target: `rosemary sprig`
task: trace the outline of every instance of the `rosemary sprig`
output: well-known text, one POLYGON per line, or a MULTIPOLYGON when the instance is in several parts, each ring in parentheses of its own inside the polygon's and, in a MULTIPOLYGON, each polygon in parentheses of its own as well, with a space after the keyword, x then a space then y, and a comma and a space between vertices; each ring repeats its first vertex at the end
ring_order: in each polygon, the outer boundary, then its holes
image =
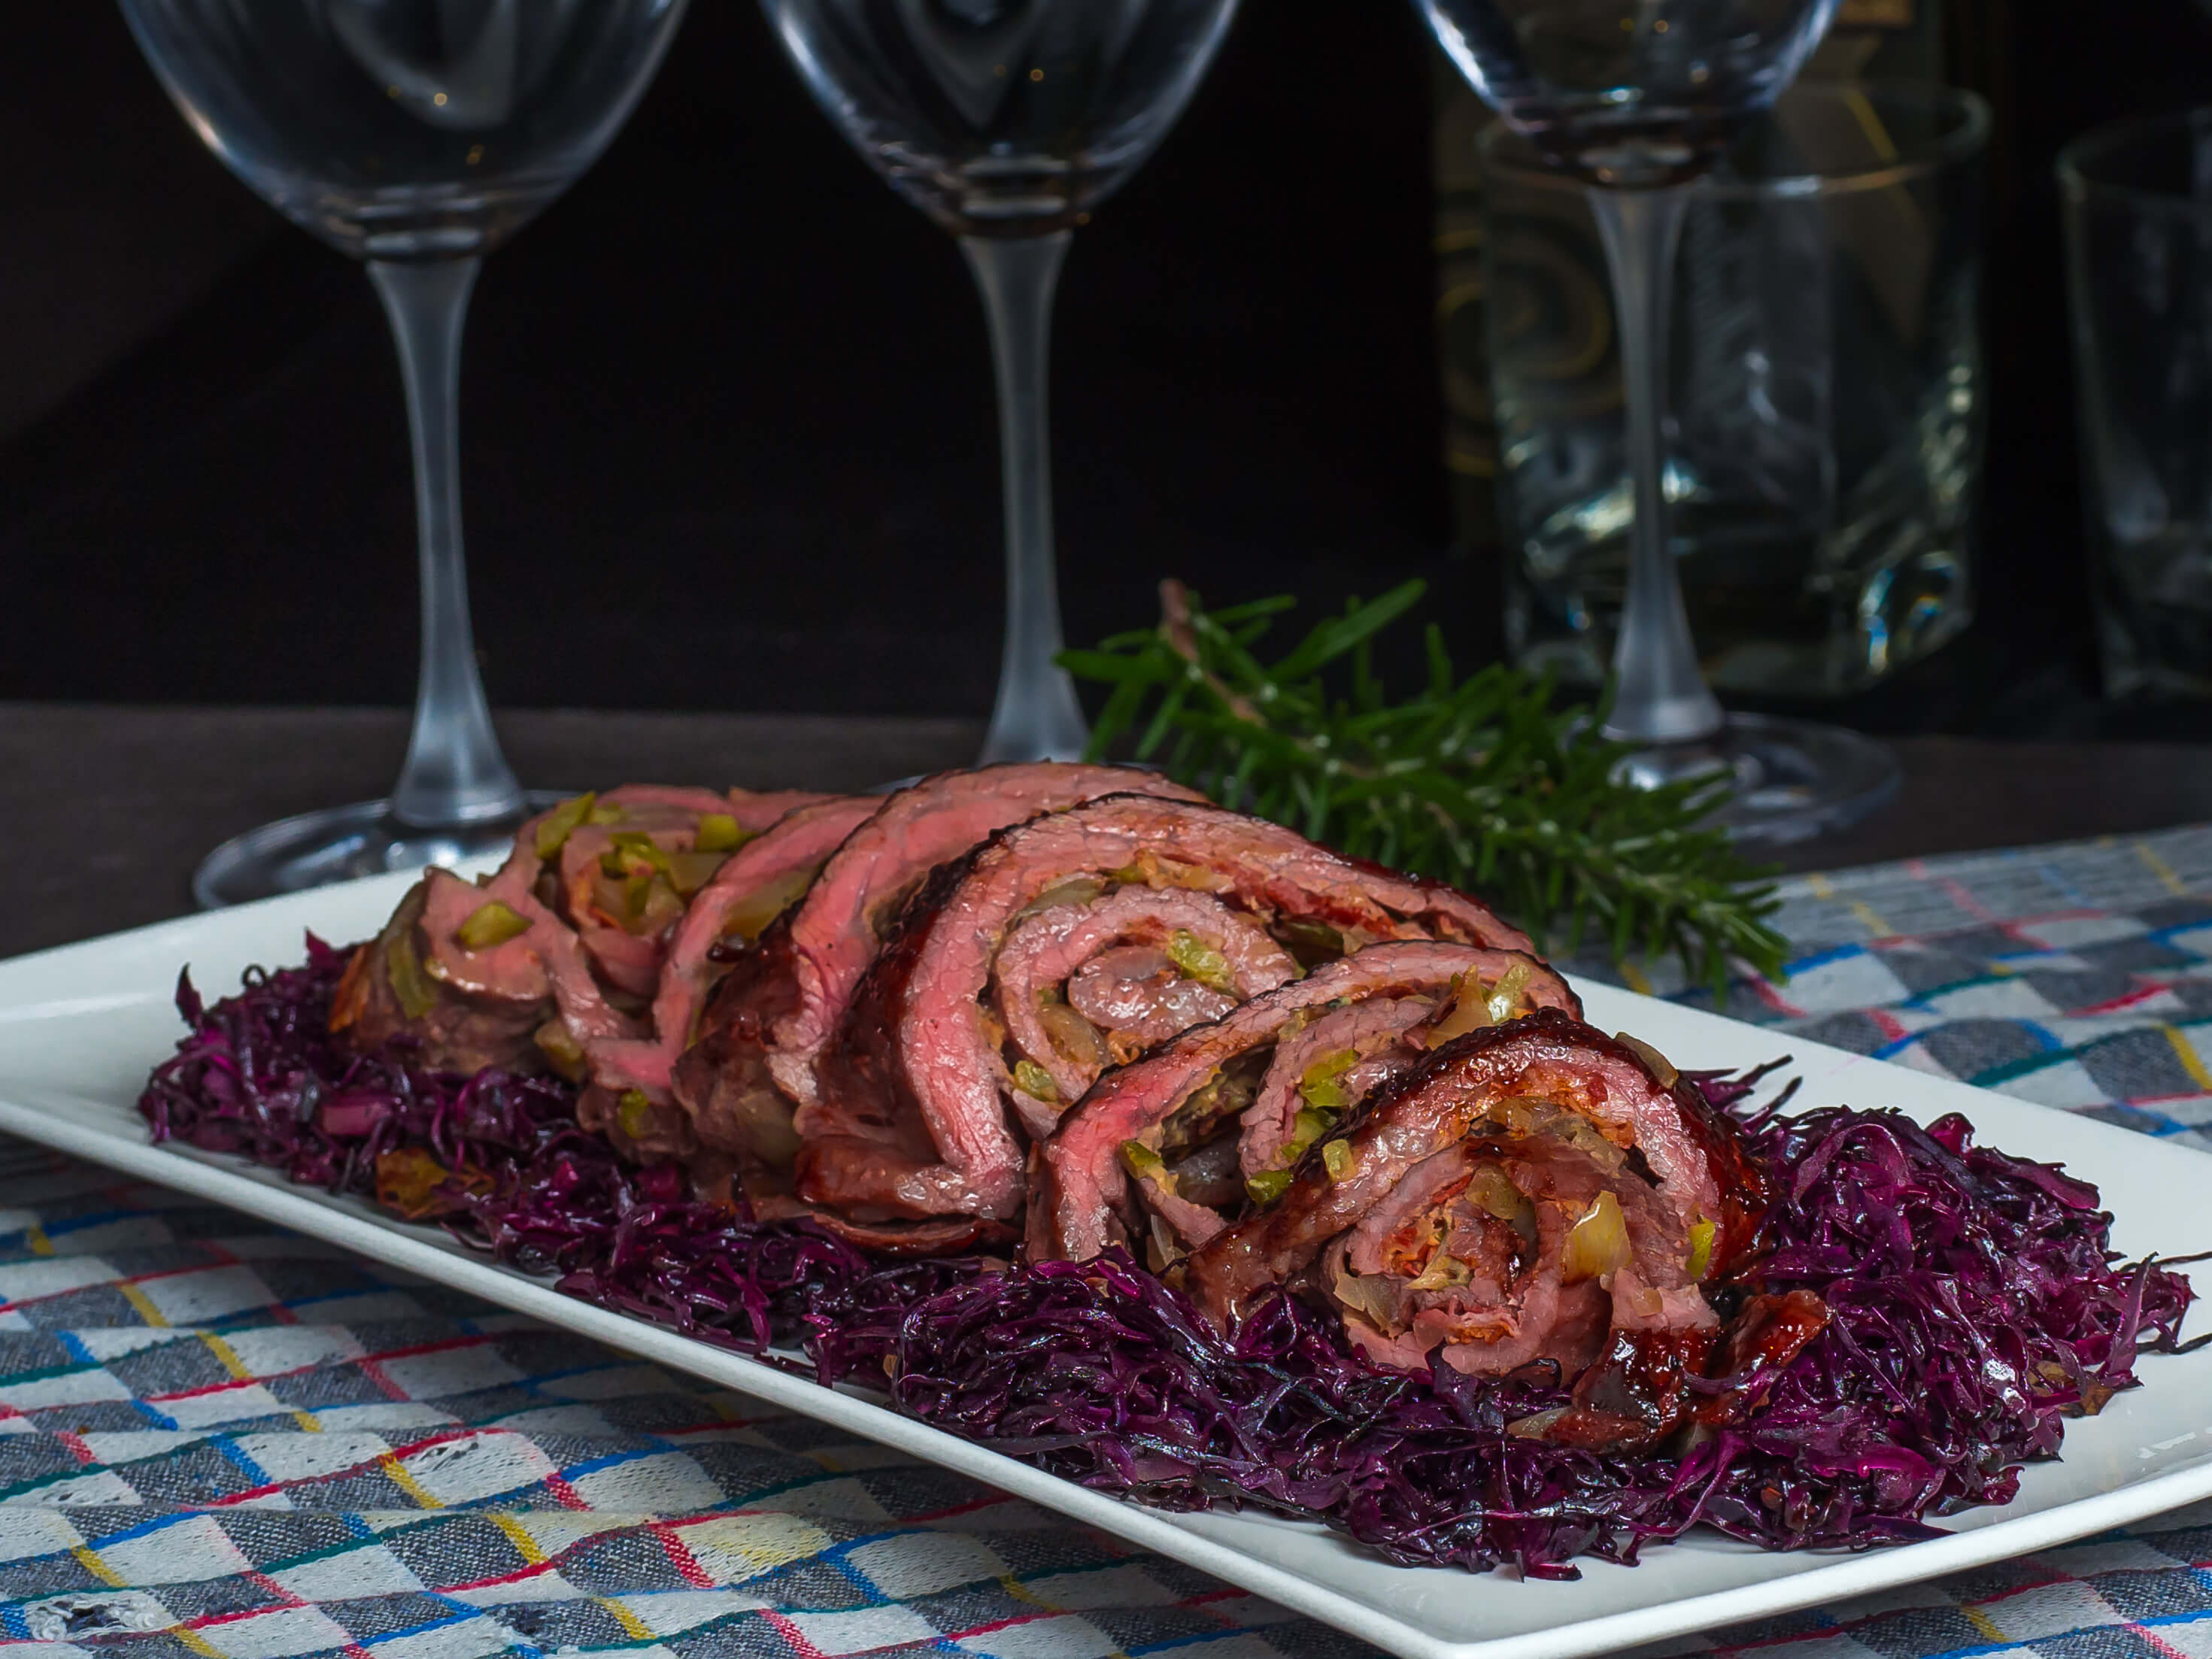
POLYGON ((1737 958, 1774 977, 1782 973, 1785 942, 1765 921, 1776 907, 1768 871, 1744 860, 1721 830, 1700 824, 1729 786, 1720 779, 1640 790, 1614 775, 1626 748, 1599 735, 1599 710, 1553 706, 1552 681, 1499 665, 1460 678, 1433 623, 1425 630, 1426 686, 1393 702, 1374 669, 1377 635, 1413 608, 1425 589, 1416 580, 1320 623, 1283 657, 1263 663, 1254 648, 1294 599, 1282 596, 1207 612, 1179 581, 1163 582, 1161 625, 1060 656, 1072 673, 1112 687, 1091 738, 1094 757, 1127 740, 1135 755, 1224 802, 1285 823, 1346 852, 1483 892, 1538 941, 1571 957, 1595 933, 1619 963, 1676 953, 1721 994, 1737 958), (1347 683, 1333 693, 1323 682, 1332 665, 1347 683))

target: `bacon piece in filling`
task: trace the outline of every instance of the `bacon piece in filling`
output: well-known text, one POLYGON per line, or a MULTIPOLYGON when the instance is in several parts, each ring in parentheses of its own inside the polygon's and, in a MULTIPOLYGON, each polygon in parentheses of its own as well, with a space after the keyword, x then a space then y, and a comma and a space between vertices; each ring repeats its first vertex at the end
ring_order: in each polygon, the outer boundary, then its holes
POLYGON ((1607 1038, 1565 1014, 1547 1011, 1445 1042, 1307 1155, 1282 1196, 1212 1237, 1185 1261, 1185 1283, 1206 1311, 1225 1323, 1267 1285, 1293 1282, 1336 1308, 1352 1341, 1377 1363, 1412 1370, 1443 1363, 1472 1374, 1495 1374, 1547 1359, 1576 1382, 1573 1407, 1522 1431, 1591 1447, 1643 1443, 1672 1430, 1694 1406, 1685 1379, 1703 1375, 1725 1334, 1702 1288, 1733 1277, 1745 1263, 1766 1192, 1735 1128, 1647 1051, 1607 1038))
POLYGON ((1106 1075, 1059 1123, 1032 1172, 1027 1241, 1031 1259, 1086 1259, 1116 1243, 1164 1267, 1170 1258, 1210 1237, 1263 1194, 1280 1191, 1312 1142, 1341 1120, 1351 1105, 1419 1060, 1425 1044, 1455 1030, 1516 1018, 1540 1006, 1580 1012, 1575 994, 1547 966, 1523 954, 1426 940, 1373 944, 1255 999, 1214 1024, 1193 1028, 1138 1061, 1106 1075))
POLYGON ((1003 830, 958 863, 941 868, 903 913, 899 935, 872 967, 817 1072, 821 1099, 799 1114, 799 1195, 823 1204, 874 1206, 909 1217, 964 1212, 1011 1219, 1023 1203, 1024 1151, 1010 1122, 1001 1019, 982 1003, 995 960, 1014 925, 1042 896, 1077 881, 1099 881, 1102 890, 1138 885, 1204 893, 1251 915, 1281 941, 1326 933, 1338 951, 1378 939, 1440 937, 1517 949, 1528 942, 1478 902, 1448 888, 1346 859, 1279 826, 1218 807, 1120 794, 1003 830))

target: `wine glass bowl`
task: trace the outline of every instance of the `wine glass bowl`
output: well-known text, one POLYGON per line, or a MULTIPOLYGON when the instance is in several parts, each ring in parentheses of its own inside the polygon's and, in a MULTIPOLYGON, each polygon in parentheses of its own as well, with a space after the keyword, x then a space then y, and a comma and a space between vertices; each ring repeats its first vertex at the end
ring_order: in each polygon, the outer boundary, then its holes
POLYGON ((204 142, 234 173, 289 218, 349 255, 362 259, 446 258, 485 253, 507 240, 594 162, 627 118, 665 52, 684 0, 446 0, 434 6, 346 0, 239 4, 231 0, 126 0, 125 13, 167 91, 204 142))
POLYGON ((1232 0, 765 0, 770 21, 814 94, 853 146, 905 198, 954 234, 1039 235, 1079 224, 1142 164, 1188 101, 1231 21, 1232 0))
POLYGON ((847 139, 896 190, 957 238, 983 301, 992 342, 1000 416, 1008 611, 1000 681, 981 763, 1080 758, 1089 733, 1072 680, 1056 661, 1062 644, 1053 544, 1047 414, 1047 367, 1053 295, 1072 231, 1146 159, 1186 106, 1227 31, 1237 0, 762 0, 769 21, 819 104, 847 139))
POLYGON ((1838 0, 1415 0, 1443 49, 1486 101, 1553 161, 1598 183, 1630 187, 1657 187, 1693 177, 1711 167, 1747 115, 1768 107, 1793 79, 1831 21, 1838 0))

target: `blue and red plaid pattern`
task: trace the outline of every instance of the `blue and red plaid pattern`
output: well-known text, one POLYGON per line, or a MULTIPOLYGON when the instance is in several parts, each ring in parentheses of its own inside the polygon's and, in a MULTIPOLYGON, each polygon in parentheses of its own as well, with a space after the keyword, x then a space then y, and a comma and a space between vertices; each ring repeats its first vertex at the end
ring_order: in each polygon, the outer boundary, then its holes
MULTIPOLYGON (((928 1650, 995 1659, 1107 1659, 1183 1650, 1211 1659, 1327 1659, 1371 1651, 1352 1638, 959 1477, 193 1200, 18 1146, 0 1153, 0 1645, 32 1654, 447 1659, 605 1652, 792 1659, 928 1650)), ((2212 829, 2119 842, 1895 866, 1790 882, 1781 920, 1799 955, 1788 982, 1734 987, 1731 1013, 2203 1146, 2212 1116, 2212 829)), ((2212 1659, 2212 1504, 1950 1580, 1669 1644, 1670 1652, 1765 1652, 1782 1659, 2212 1659)))

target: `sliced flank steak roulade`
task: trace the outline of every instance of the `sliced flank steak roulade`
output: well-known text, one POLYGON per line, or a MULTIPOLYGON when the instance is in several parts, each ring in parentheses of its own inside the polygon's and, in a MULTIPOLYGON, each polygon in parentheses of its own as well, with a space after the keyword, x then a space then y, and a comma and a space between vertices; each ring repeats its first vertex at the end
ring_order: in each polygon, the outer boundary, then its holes
POLYGON ((1605 1036, 1564 1012, 1548 1010, 1451 1039, 1370 1097, 1303 1155, 1287 1189, 1194 1249, 1182 1264, 1185 1285, 1209 1316, 1226 1324, 1268 1285, 1289 1284, 1334 1308, 1352 1342, 1377 1364, 1413 1370, 1446 1364, 1468 1375, 1500 1374, 1547 1361, 1575 1383, 1572 1405, 1516 1431, 1592 1448, 1645 1443, 1677 1427, 1698 1403, 1689 1381, 1753 1349, 1768 1360, 1784 1359, 1819 1330, 1823 1315, 1756 1297, 1728 1330, 1705 1292, 1737 1277, 1747 1264, 1767 1194, 1736 1130, 1650 1049, 1605 1036))
POLYGON ((817 1099, 798 1115, 797 1194, 802 1200, 858 1216, 983 1215, 1009 1221, 1022 1212, 1026 1137, 1040 1139, 1102 1069, 1295 978, 1301 965, 1389 939, 1441 939, 1515 951, 1528 942, 1479 902, 1449 888, 1346 859, 1273 823, 1201 804, 1120 794, 1010 828, 934 876, 904 910, 897 934, 870 969, 816 1069, 817 1099))
MULTIPOLYGON (((799 900, 719 986, 700 1019, 696 1041, 676 1064, 672 1082, 697 1146, 731 1161, 738 1186, 762 1214, 793 1210, 792 1162, 799 1139, 792 1118, 816 1100, 815 1060, 907 901, 936 866, 959 858, 999 829, 1107 794, 1139 792, 1194 801, 1203 797, 1158 775, 1113 766, 1036 762, 939 774, 882 799, 835 849, 799 900)), ((894 1235, 877 1227, 865 1242, 892 1249, 894 1235)), ((843 1217, 823 1218, 850 1231, 843 1217)))
MULTIPOLYGON (((592 1037, 580 1045, 588 1079, 577 1113, 585 1127, 603 1129, 626 1153, 648 1161, 690 1156, 700 1144, 690 1114, 676 1105, 673 1072, 694 1036, 701 1012, 717 981, 757 951, 761 937, 806 890, 827 860, 879 804, 872 797, 837 797, 800 806, 732 852, 697 892, 672 933, 652 1006, 636 1032, 592 1037)), ((763 1123, 745 1126, 766 1146, 787 1138, 787 1107, 763 1123)), ((756 1139, 733 1126, 724 1131, 725 1139, 756 1139)))
POLYGON ((1579 1015, 1579 1000, 1552 969, 1524 954, 1432 940, 1375 944, 1252 1000, 1213 1023, 1196 1026, 1099 1081, 1060 1122, 1031 1167, 1027 1245, 1030 1260, 1087 1260, 1115 1243, 1160 1270, 1254 1206, 1285 1189, 1310 1145, 1344 1120, 1350 1108, 1454 1036, 1549 1007, 1579 1015))
POLYGON ((467 1073, 491 1065, 524 1072, 575 1068, 583 1042, 633 1034, 635 1024, 608 998, 600 976, 633 945, 659 952, 659 939, 630 933, 658 915, 665 933, 672 899, 684 901, 731 851, 819 795, 629 787, 573 798, 525 822, 502 867, 480 884, 435 869, 407 894, 386 926, 350 963, 334 1003, 331 1028, 359 1048, 374 1049, 396 1039, 416 1044, 422 1065, 467 1073), (587 914, 604 896, 618 908, 615 915, 587 914), (571 843, 589 841, 589 859, 570 859, 571 843), (594 874, 612 890, 596 893, 594 874))

